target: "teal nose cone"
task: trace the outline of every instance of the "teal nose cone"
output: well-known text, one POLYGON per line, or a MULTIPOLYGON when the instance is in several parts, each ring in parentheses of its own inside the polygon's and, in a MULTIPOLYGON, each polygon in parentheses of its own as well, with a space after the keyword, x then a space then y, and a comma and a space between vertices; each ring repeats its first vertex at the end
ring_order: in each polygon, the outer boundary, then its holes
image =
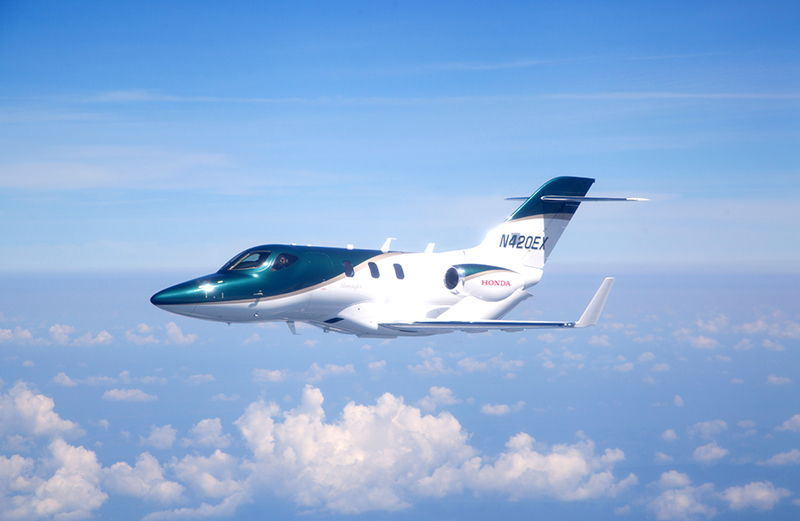
POLYGON ((163 290, 153 295, 150 300, 151 303, 158 307, 194 304, 205 300, 205 294, 202 290, 198 288, 198 284, 193 281, 180 284, 163 290))

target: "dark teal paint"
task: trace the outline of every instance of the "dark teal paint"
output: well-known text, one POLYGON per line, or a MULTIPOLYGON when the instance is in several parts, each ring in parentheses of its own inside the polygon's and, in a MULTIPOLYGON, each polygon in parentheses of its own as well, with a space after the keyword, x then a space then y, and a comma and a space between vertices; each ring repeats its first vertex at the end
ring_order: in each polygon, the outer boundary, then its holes
POLYGON ((227 271, 228 263, 216 273, 190 280, 163 290, 152 296, 151 301, 154 305, 178 305, 236 301, 279 296, 312 287, 345 273, 342 261, 349 261, 356 267, 382 254, 379 250, 354 250, 336 248, 278 245, 262 245, 251 248, 237 255, 235 259, 250 251, 272 251, 268 260, 261 268, 249 270, 227 271), (281 252, 297 256, 298 260, 290 266, 280 271, 271 270, 272 263, 281 252), (213 286, 213 290, 207 292, 199 288, 207 284, 213 286))
POLYGON ((557 177, 546 182, 509 217, 508 222, 536 215, 549 214, 560 214, 567 217, 571 217, 577 209, 580 203, 572 202, 542 201, 541 197, 548 195, 555 196, 559 195, 566 196, 585 196, 595 180, 590 178, 570 177, 557 177))

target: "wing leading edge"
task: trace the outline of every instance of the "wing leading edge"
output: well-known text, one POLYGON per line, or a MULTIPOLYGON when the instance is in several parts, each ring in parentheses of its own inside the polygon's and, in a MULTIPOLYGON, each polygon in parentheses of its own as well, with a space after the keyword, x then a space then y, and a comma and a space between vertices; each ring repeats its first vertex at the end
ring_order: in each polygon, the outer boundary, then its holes
POLYGON ((596 325, 609 294, 614 281, 614 277, 608 277, 603 282, 580 318, 577 322, 533 321, 488 320, 478 321, 423 321, 404 323, 380 323, 381 327, 407 333, 443 333, 455 331, 460 331, 474 333, 492 330, 499 330, 509 332, 521 331, 527 329, 550 328, 582 328, 596 325))

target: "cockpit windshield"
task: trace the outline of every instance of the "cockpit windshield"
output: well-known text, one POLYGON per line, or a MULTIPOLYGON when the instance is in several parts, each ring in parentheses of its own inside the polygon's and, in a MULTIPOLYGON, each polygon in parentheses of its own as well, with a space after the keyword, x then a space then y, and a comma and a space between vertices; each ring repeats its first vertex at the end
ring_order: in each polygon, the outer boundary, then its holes
POLYGON ((257 269, 262 267, 266 262, 271 253, 270 251, 256 250, 258 251, 247 251, 235 257, 224 266, 220 271, 236 271, 257 269))

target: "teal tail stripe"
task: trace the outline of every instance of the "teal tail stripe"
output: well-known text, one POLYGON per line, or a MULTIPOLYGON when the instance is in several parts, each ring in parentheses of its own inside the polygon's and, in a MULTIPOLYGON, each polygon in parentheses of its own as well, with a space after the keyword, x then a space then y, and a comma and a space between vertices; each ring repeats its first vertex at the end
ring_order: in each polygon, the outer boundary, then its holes
POLYGON ((580 204, 576 202, 550 201, 541 201, 542 196, 585 196, 595 180, 590 178, 572 177, 557 177, 546 182, 509 217, 508 221, 544 214, 559 214, 571 217, 580 204))

